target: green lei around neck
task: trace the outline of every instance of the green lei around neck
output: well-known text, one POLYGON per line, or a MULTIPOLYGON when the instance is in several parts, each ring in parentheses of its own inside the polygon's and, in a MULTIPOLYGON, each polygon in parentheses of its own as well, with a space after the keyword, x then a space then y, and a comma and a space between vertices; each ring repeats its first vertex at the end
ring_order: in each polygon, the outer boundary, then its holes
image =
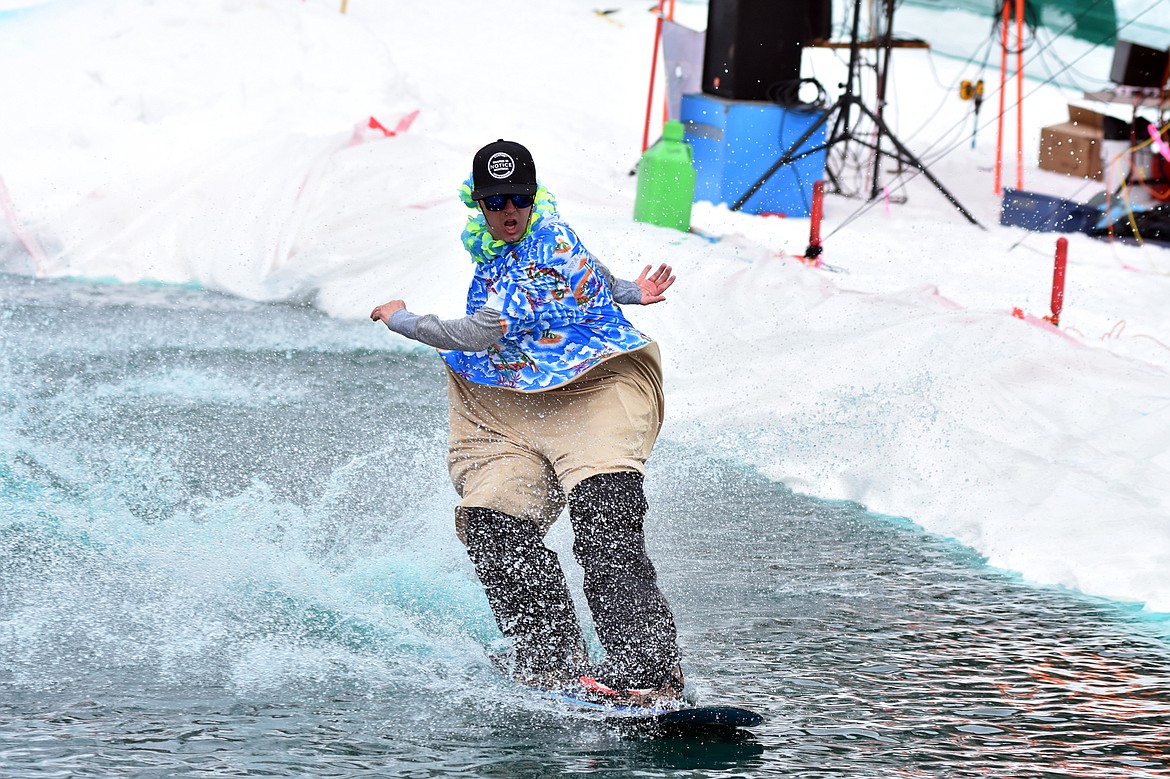
MULTIPOLYGON (((464 204, 476 211, 470 216, 461 236, 462 242, 476 264, 489 263, 499 258, 510 244, 493 238, 488 229, 484 216, 471 196, 472 182, 470 176, 460 187, 459 195, 464 204)), ((556 212, 556 201, 552 194, 539 183, 529 223, 523 237, 527 236, 533 225, 546 216, 553 216, 556 212)))

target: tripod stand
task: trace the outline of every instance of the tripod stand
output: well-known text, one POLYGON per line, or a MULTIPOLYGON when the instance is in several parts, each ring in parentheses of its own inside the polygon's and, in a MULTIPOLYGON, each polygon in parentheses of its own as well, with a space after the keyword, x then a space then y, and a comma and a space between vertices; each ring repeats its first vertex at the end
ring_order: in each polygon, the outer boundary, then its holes
MULTIPOLYGON (((885 89, 885 71, 880 77, 878 114, 868 108, 855 93, 854 80, 859 67, 860 52, 859 35, 861 0, 854 0, 848 73, 842 96, 808 128, 729 209, 739 211, 753 195, 760 190, 779 169, 803 158, 842 143, 855 142, 874 150, 875 156, 870 200, 876 199, 879 191, 878 180, 880 161, 883 155, 917 168, 971 224, 983 227, 958 201, 914 154, 909 151, 887 126, 880 115, 885 89), (877 130, 876 140, 872 142, 857 135, 851 125, 851 111, 855 107, 872 122, 877 130), (829 122, 831 117, 835 121, 825 143, 798 152, 804 143, 829 122), (894 148, 894 152, 882 151, 883 136, 894 148)), ((889 68, 889 53, 891 46, 893 4, 890 0, 887 13, 887 25, 881 41, 885 54, 885 69, 889 68)), ((830 179, 840 188, 833 174, 829 172, 830 179)))

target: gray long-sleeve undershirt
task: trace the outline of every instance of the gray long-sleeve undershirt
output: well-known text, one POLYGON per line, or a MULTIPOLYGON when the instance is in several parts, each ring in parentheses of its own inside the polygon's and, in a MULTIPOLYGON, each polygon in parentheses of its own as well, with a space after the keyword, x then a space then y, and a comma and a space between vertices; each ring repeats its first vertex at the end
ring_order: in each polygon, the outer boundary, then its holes
MULTIPOLYGON (((499 311, 485 307, 470 315, 456 319, 443 320, 434 315, 416 315, 404 309, 395 312, 388 320, 387 327, 397 333, 435 348, 451 350, 476 352, 485 350, 503 337, 499 311)), ((614 299, 619 304, 637 304, 641 302, 642 290, 635 282, 616 278, 604 264, 595 259, 594 264, 609 286, 614 299)))

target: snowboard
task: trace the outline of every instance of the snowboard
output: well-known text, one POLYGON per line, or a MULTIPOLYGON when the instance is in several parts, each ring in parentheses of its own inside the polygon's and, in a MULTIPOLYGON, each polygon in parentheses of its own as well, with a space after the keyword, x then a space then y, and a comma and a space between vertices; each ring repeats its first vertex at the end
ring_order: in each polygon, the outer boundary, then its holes
POLYGON ((732 706, 692 706, 680 708, 655 708, 603 703, 564 692, 537 691, 542 696, 585 712, 595 714, 605 721, 625 729, 648 735, 675 737, 702 736, 731 736, 763 723, 763 717, 748 709, 732 706))
MULTIPOLYGON (((762 716, 745 708, 730 706, 687 706, 680 708, 655 708, 615 704, 575 695, 569 691, 548 690, 521 684, 526 691, 585 713, 593 715, 606 722, 637 734, 655 737, 688 737, 737 738, 764 721, 762 716)), ((504 676, 510 676, 508 654, 488 653, 493 664, 504 676)))

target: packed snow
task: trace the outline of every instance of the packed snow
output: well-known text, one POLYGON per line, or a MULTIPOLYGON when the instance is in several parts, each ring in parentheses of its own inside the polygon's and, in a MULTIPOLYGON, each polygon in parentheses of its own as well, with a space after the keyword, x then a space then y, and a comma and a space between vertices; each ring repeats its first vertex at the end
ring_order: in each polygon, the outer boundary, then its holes
MULTIPOLYGON (((361 318, 386 299, 402 297, 416 313, 462 316, 468 258, 457 239, 467 211, 455 196, 477 147, 500 137, 520 141, 533 151, 541 178, 589 248, 620 275, 633 279, 645 264, 671 263, 679 277, 666 303, 626 312, 663 347, 668 409, 664 436, 737 459, 802 493, 856 502, 955 539, 1027 580, 1143 606, 1151 615, 1170 611, 1170 250, 1070 235, 1067 292, 1058 328, 1047 323, 1057 235, 999 226, 1000 198, 992 191, 998 72, 919 48, 895 51, 886 119, 982 226, 971 225, 924 177, 883 172, 888 197, 826 197, 821 268, 800 261, 809 239, 810 221, 732 213, 725 204, 695 204, 691 234, 632 221, 655 26, 649 3, 614 0, 601 10, 581 0, 504 6, 467 0, 439 4, 341 0, 211 0, 178 4, 145 0, 0 1, 0 271, 27 275, 184 283, 257 300, 308 302, 334 317, 361 318), (974 149, 972 104, 958 99, 958 80, 980 77, 988 83, 974 149)), ((1037 170, 1039 128, 1065 120, 1068 103, 1087 104, 1076 90, 1029 78, 1023 100, 1025 189, 1086 200, 1105 185, 1037 170)), ((806 50, 804 69, 837 97, 844 53, 806 50)), ((1062 55, 1105 83, 1110 53, 1069 41, 1062 55)), ((907 8, 897 31, 930 40, 939 15, 907 8)), ((1015 188, 1015 81, 1009 81, 1005 183, 1015 188)), ((705 24, 705 5, 680 2, 678 19, 696 28, 705 24)), ((955 12, 951 27, 989 31, 991 21, 955 12)), ((652 139, 661 127, 661 88, 654 97, 652 139)), ((972 35, 971 54, 985 46, 986 35, 972 35)), ((387 332, 404 349, 425 348, 387 332)))

